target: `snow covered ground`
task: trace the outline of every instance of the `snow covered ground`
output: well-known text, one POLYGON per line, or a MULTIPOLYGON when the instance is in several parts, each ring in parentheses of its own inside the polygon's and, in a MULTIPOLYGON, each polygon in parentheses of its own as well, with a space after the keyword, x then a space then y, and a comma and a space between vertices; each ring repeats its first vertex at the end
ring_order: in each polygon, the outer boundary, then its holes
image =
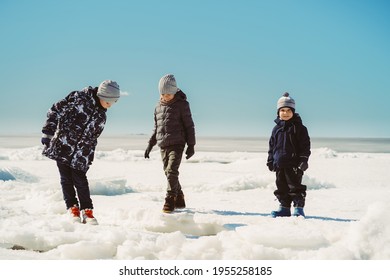
POLYGON ((143 149, 111 149, 98 150, 93 164, 87 174, 89 180, 98 226, 71 223, 68 217, 62 197, 57 168, 55 162, 41 156, 41 146, 27 147, 0 148, 0 260, 94 260, 98 259, 115 260, 309 260, 390 260, 390 153, 341 153, 325 147, 312 149, 309 169, 304 176, 304 183, 308 185, 306 217, 271 218, 268 214, 279 206, 273 195, 275 174, 268 171, 265 165, 267 154, 263 152, 251 152, 197 151, 194 157, 187 161, 183 159, 180 176, 188 208, 172 214, 161 213, 165 194, 165 179, 158 149, 154 148, 148 161, 143 158, 143 149))

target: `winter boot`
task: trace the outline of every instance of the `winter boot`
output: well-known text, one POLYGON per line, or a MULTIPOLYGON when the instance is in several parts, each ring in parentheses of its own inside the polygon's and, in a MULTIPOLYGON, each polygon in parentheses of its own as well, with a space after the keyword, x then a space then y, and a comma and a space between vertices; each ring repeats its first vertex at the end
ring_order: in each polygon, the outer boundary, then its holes
POLYGON ((175 199, 176 199, 174 195, 168 194, 165 199, 165 203, 163 207, 163 212, 168 213, 170 213, 174 211, 175 207, 175 199))
POLYGON ((177 196, 176 195, 175 202, 175 208, 180 209, 185 208, 186 206, 184 196, 184 194, 181 190, 177 196))
POLYGON ((273 218, 280 217, 287 217, 291 216, 291 212, 290 208, 281 206, 279 206, 279 209, 275 211, 273 211, 272 210, 271 215, 273 218))
POLYGON ((305 217, 304 210, 303 212, 303 207, 295 207, 294 209, 293 216, 301 216, 305 217))
POLYGON ((79 223, 81 222, 80 213, 79 207, 77 205, 73 205, 75 206, 69 208, 68 211, 72 220, 75 222, 79 222, 79 223))
POLYGON ((96 219, 93 215, 93 210, 91 209, 85 209, 83 210, 82 211, 82 221, 84 224, 88 223, 86 224, 94 225, 98 225, 98 223, 96 219))

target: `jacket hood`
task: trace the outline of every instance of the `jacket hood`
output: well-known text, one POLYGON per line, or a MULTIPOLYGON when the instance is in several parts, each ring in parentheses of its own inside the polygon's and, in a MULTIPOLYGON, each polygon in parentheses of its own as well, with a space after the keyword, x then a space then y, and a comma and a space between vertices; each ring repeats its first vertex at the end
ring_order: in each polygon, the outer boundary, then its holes
POLYGON ((177 93, 175 94, 175 98, 178 98, 183 100, 187 100, 186 94, 179 89, 177 93))

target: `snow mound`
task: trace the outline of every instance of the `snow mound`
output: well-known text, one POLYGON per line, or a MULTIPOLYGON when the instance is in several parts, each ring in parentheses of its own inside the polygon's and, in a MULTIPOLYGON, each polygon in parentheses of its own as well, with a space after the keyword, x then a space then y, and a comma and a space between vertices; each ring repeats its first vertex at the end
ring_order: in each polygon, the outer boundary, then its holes
POLYGON ((345 238, 346 246, 353 254, 355 259, 388 259, 390 255, 390 207, 388 203, 378 202, 368 206, 366 214, 362 218, 359 223, 356 223, 351 226, 345 238))
POLYGON ((316 190, 325 189, 336 188, 336 186, 332 183, 308 176, 309 175, 304 175, 302 182, 303 184, 307 186, 308 190, 316 190))
POLYGON ((140 160, 144 161, 144 155, 142 151, 130 150, 118 149, 114 149, 116 150, 108 151, 96 151, 95 156, 96 159, 111 161, 140 161, 140 160))
POLYGON ((169 233, 178 231, 185 235, 194 236, 208 236, 215 235, 225 229, 224 228, 214 223, 197 223, 194 219, 195 215, 193 213, 185 212, 178 212, 180 213, 168 214, 162 214, 156 217, 156 222, 146 226, 146 229, 153 232, 165 233, 169 233))
POLYGON ((26 148, 18 149, 0 149, 1 156, 0 159, 3 160, 17 161, 36 160, 40 160, 47 159, 46 157, 42 155, 42 147, 38 146, 26 148))
POLYGON ((91 181, 90 186, 90 191, 92 195, 99 195, 112 196, 121 195, 129 193, 133 193, 134 191, 131 187, 127 186, 126 187, 127 180, 125 179, 113 179, 111 180, 95 181, 91 181))
POLYGON ((322 148, 313 149, 312 152, 312 156, 320 157, 321 158, 336 158, 338 155, 339 154, 335 151, 331 149, 326 147, 322 147, 322 148))
POLYGON ((266 188, 273 183, 273 181, 267 180, 264 179, 258 176, 252 175, 248 175, 246 176, 241 176, 223 181, 217 188, 221 191, 227 192, 234 191, 242 191, 254 189, 264 189, 266 188))
POLYGON ((13 181, 15 180, 30 183, 34 183, 38 182, 38 178, 35 176, 19 168, 0 168, 0 180, 5 181, 13 181))
POLYGON ((16 180, 16 179, 9 170, 8 170, 4 168, 0 169, 0 180, 7 181, 9 181, 16 180))

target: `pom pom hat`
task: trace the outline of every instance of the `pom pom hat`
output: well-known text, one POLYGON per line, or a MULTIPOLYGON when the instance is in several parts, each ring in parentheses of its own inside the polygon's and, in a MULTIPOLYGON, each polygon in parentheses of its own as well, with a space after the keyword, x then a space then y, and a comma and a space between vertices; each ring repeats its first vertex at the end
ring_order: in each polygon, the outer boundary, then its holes
POLYGON ((288 92, 285 92, 281 98, 280 97, 277 103, 277 111, 279 112, 280 109, 284 107, 288 107, 291 108, 295 113, 295 100, 292 98, 291 97, 288 92))

